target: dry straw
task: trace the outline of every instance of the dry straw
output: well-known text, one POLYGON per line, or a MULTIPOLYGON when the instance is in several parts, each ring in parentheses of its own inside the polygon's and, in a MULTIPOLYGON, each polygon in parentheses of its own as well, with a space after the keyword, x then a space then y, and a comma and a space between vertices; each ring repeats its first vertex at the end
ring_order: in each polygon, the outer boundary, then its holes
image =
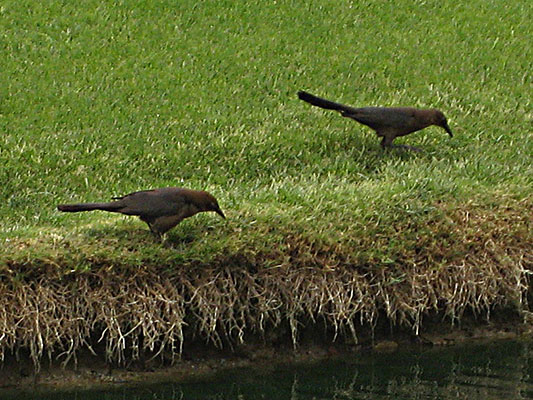
MULTIPOLYGON (((236 264, 224 258, 209 266, 195 265, 172 269, 153 266, 121 270, 96 265, 90 272, 62 275, 50 266, 42 268, 42 272, 22 280, 2 278, 0 282, 0 356, 3 360, 8 352, 28 351, 37 369, 45 355, 64 363, 75 362, 78 351, 99 342, 105 344, 107 360, 121 364, 146 354, 178 360, 186 344, 186 338, 200 337, 219 346, 246 341, 248 335, 266 335, 283 326, 289 326, 293 343, 297 346, 300 326, 320 322, 339 335, 349 335, 357 341, 357 329, 362 325, 373 326, 382 315, 393 324, 409 327, 418 334, 422 328, 424 316, 433 313, 441 314, 454 324, 467 310, 488 319, 494 307, 511 306, 519 312, 526 311, 530 271, 533 266, 528 216, 513 219, 513 226, 522 225, 519 230, 526 233, 523 237, 504 234, 497 229, 463 229, 455 244, 465 243, 470 250, 456 253, 456 257, 439 263, 434 248, 386 267, 372 267, 350 263, 348 257, 333 253, 329 256, 303 241, 291 243, 291 255, 274 264, 263 254, 236 264)), ((470 227, 473 219, 458 212, 456 221, 470 227)))

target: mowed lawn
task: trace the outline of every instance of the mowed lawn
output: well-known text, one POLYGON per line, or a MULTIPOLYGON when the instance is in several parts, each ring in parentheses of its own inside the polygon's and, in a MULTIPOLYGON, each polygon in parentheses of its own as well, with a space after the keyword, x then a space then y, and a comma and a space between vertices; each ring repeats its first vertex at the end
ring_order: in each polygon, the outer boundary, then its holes
MULTIPOLYGON (((533 5, 530 0, 492 1, 196 1, 46 2, 5 0, 0 6, 0 235, 3 261, 31 264, 36 260, 91 268, 91 263, 124 263, 206 261, 224 255, 272 254, 275 259, 293 256, 294 243, 307 243, 308 248, 353 257, 352 262, 392 265, 403 252, 424 252, 420 244, 431 242, 440 225, 449 227, 440 251, 442 263, 471 247, 459 249, 447 245, 463 240, 465 225, 457 225, 456 214, 477 216, 511 236, 519 224, 523 244, 531 241, 533 170, 532 37, 533 5), (64 214, 55 210, 58 203, 104 200, 133 191, 168 186, 208 190, 217 197, 227 221, 211 213, 188 219, 171 232, 164 247, 151 236, 147 226, 137 219, 103 212, 64 214), (371 129, 296 99, 300 89, 353 106, 411 106, 441 109, 447 115, 454 138, 434 126, 395 141, 424 149, 420 154, 401 150, 383 151, 371 129)), ((473 221, 472 232, 484 228, 473 221)))

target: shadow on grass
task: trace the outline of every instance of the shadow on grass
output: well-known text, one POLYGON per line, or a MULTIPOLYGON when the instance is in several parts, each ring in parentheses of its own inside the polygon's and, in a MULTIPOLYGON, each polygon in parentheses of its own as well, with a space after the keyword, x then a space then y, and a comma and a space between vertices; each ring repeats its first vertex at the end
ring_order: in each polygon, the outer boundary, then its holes
POLYGON ((435 155, 435 150, 424 145, 425 139, 421 137, 416 141, 399 139, 397 145, 410 145, 419 149, 419 152, 404 148, 395 148, 383 149, 380 144, 381 139, 372 133, 359 131, 353 132, 349 130, 344 130, 341 132, 320 132, 320 140, 306 141, 307 152, 315 157, 319 157, 323 160, 329 160, 330 164, 327 169, 335 169, 342 166, 368 173, 372 173, 380 170, 384 163, 393 160, 407 161, 430 157, 435 155), (336 161, 335 165, 330 163, 332 159, 336 161))
POLYGON ((160 246, 170 248, 178 248, 184 245, 188 245, 200 239, 204 235, 206 231, 211 231, 215 227, 185 223, 184 226, 180 226, 168 232, 161 238, 152 233, 148 228, 139 227, 124 223, 116 226, 105 226, 90 228, 81 232, 83 237, 89 242, 96 242, 100 241, 108 243, 112 242, 116 244, 121 243, 129 247, 156 246, 160 246))

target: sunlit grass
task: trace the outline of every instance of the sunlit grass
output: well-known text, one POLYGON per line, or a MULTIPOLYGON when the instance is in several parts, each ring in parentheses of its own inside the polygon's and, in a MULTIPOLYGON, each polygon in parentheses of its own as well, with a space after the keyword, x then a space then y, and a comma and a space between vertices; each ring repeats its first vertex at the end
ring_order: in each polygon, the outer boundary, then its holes
POLYGON ((407 1, 385 2, 198 1, 44 2, 5 0, 0 6, 0 243, 0 283, 4 289, 0 353, 25 345, 37 364, 44 347, 72 356, 94 331, 107 332, 108 357, 120 361, 125 352, 120 344, 143 332, 145 350, 156 344, 183 343, 183 326, 219 344, 221 331, 241 341, 248 330, 256 332, 288 322, 295 342, 300 322, 323 319, 331 327, 355 334, 355 321, 373 326, 381 312, 392 322, 412 327, 417 333, 426 312, 439 311, 454 321, 467 309, 487 316, 495 305, 521 304, 531 263, 531 220, 533 175, 531 49, 533 9, 528 1, 407 1), (139 219, 99 212, 62 215, 55 208, 60 203, 103 200, 138 190, 175 185, 211 191, 228 217, 227 221, 205 213, 182 222, 161 245, 139 219), (455 137, 451 138, 435 126, 397 140, 423 149, 422 153, 382 150, 373 131, 333 113, 308 106, 295 97, 299 89, 351 105, 439 107, 447 116, 455 137), (130 335, 125 340, 117 326, 130 335))
MULTIPOLYGON (((215 225, 201 256, 219 248, 218 242, 240 241, 239 248, 258 243, 267 248, 272 244, 269 225, 284 233, 299 231, 311 239, 322 232, 333 238, 362 232, 356 227, 377 215, 383 227, 396 218, 415 218, 434 209, 436 202, 460 204, 473 199, 482 204, 531 196, 532 174, 530 48, 529 44, 531 8, 527 2, 459 5, 452 2, 301 4, 298 8, 287 2, 183 3, 178 7, 171 3, 66 4, 52 1, 45 4, 7 2, 1 7, 3 92, 0 108, 1 137, 0 208, 2 237, 9 242, 54 232, 75 241, 76 234, 97 248, 103 236, 117 239, 117 250, 131 240, 112 229, 115 224, 137 231, 140 223, 103 213, 64 216, 55 210, 56 203, 99 200, 141 189, 166 186, 182 186, 213 191, 230 218, 227 223, 203 217, 185 222, 172 236, 177 242, 191 230, 201 236, 207 224, 215 225), (297 101, 295 94, 300 88, 353 105, 408 105, 443 109, 456 135, 452 140, 435 127, 400 140, 423 148, 425 153, 383 152, 370 129, 297 101)), ((140 231, 139 251, 154 245, 148 234, 140 231)))

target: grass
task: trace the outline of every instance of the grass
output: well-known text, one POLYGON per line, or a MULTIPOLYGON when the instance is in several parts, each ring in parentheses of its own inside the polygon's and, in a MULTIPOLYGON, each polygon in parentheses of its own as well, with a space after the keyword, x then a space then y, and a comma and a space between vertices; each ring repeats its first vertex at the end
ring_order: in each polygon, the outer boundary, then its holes
MULTIPOLYGON (((178 280, 203 266, 213 273, 230 265, 244 265, 243 275, 276 267, 350 271, 380 277, 382 283, 403 281, 421 265, 428 272, 484 261, 486 279, 505 266, 493 283, 503 281, 511 270, 519 274, 517 289, 487 295, 486 307, 519 299, 526 287, 520 274, 531 265, 531 220, 533 176, 531 46, 533 7, 525 0, 458 3, 450 1, 350 2, 214 2, 124 1, 111 4, 19 1, 5 1, 0 8, 0 69, 4 78, 0 83, 0 241, 0 278, 8 291, 53 272, 52 277, 101 273, 101 269, 127 275, 145 268, 178 280), (229 220, 205 214, 187 220, 170 233, 169 246, 160 246, 140 220, 105 213, 61 214, 54 209, 58 203, 100 200, 137 190, 178 185, 213 192, 229 220), (446 113, 455 136, 451 139, 435 126, 398 140, 424 149, 423 153, 381 150, 378 138, 368 128, 299 101, 295 94, 300 89, 352 105, 438 107, 446 113)), ((454 315, 466 306, 476 309, 476 303, 449 295, 454 315)), ((383 297, 370 314, 389 307, 383 297)), ((421 318, 414 313, 410 323, 418 328, 421 318)), ((483 289, 470 287, 465 298, 483 289)), ((391 308, 388 316, 394 320, 397 312, 391 308)), ((314 317, 317 309, 310 306, 308 314, 314 317)))

